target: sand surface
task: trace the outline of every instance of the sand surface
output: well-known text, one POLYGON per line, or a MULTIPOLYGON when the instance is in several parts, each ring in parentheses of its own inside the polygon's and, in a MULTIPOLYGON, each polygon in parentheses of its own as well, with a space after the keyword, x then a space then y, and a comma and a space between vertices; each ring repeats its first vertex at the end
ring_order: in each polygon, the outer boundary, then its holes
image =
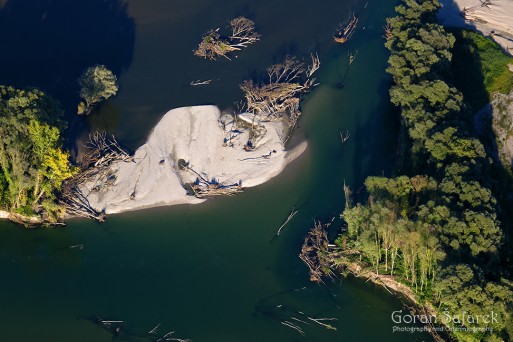
POLYGON ((506 50, 513 55, 513 0, 441 0, 443 7, 439 13, 439 17, 443 25, 448 26, 464 27, 478 30, 486 36, 490 36, 506 50))
MULTIPOLYGON (((183 184, 194 182, 198 176, 189 170, 179 170, 179 159, 184 161, 204 178, 210 180, 214 178, 224 184, 232 184, 241 182, 243 187, 255 186, 263 183, 280 173, 286 165, 299 156, 306 148, 306 142, 301 143, 290 151, 286 151, 283 144, 285 123, 264 123, 266 134, 257 142, 255 150, 249 151, 242 150, 249 137, 249 129, 242 127, 240 119, 235 125, 231 116, 221 116, 219 109, 214 106, 196 106, 174 109, 166 113, 150 134, 146 143, 135 152, 134 162, 116 162, 111 167, 114 183, 106 186, 106 176, 83 184, 82 189, 92 207, 99 211, 103 210, 108 214, 158 206, 187 203, 192 204, 199 203, 205 200, 188 195, 183 184), (231 136, 233 145, 225 144, 231 136)), ((252 118, 248 114, 241 117, 251 124, 252 118)))

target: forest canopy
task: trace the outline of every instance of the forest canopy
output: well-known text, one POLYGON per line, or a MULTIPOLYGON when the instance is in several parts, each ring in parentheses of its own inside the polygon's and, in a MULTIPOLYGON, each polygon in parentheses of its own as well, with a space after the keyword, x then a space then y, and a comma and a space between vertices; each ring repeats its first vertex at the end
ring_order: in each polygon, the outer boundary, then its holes
POLYGON ((62 150, 60 133, 64 126, 62 119, 62 111, 57 103, 45 93, 37 89, 23 90, 4 86, 0 87, 0 209, 25 215, 43 214, 49 221, 54 221, 63 215, 63 208, 57 203, 57 197, 64 180, 70 177, 75 173, 75 168, 69 163, 69 154, 62 150))

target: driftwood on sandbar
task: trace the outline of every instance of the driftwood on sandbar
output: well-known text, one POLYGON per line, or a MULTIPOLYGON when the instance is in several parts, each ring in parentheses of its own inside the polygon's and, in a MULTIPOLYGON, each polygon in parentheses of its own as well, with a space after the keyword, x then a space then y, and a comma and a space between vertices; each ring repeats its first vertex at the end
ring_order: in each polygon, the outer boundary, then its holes
POLYGON ((119 145, 114 136, 109 137, 103 132, 96 132, 89 135, 89 140, 86 144, 87 151, 81 159, 79 166, 81 171, 76 175, 64 182, 60 201, 66 208, 67 213, 71 215, 94 219, 102 223, 105 219, 105 213, 98 211, 90 205, 86 195, 83 192, 80 186, 86 182, 96 180, 97 184, 92 191, 97 191, 103 186, 107 186, 115 182, 116 176, 110 169, 111 164, 118 161, 127 162, 133 162, 133 158, 119 145))
POLYGON ((232 184, 225 184, 221 182, 214 178, 210 179, 210 180, 196 171, 187 163, 184 167, 184 169, 192 172, 197 176, 196 181, 190 185, 191 188, 194 194, 197 198, 202 198, 216 196, 232 196, 238 193, 243 192, 242 181, 232 184))

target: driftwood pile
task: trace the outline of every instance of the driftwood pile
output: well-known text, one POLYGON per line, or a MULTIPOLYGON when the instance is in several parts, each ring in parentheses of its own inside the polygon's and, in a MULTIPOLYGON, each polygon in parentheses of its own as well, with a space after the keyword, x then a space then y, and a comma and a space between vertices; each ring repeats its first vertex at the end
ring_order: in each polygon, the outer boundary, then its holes
POLYGON ((323 283, 323 277, 326 276, 334 280, 335 275, 332 269, 333 262, 330 253, 330 249, 334 245, 330 245, 327 234, 327 229, 331 223, 326 224, 322 224, 318 221, 314 221, 314 227, 309 232, 305 239, 301 250, 300 259, 306 264, 309 269, 310 276, 310 280, 317 283, 323 283))
POLYGON ((186 164, 183 169, 193 172, 197 176, 196 181, 190 185, 193 191, 194 195, 198 198, 203 198, 215 196, 234 196, 235 194, 243 192, 242 182, 237 183, 233 184, 225 184, 221 182, 214 178, 210 180, 204 176, 193 169, 190 165, 186 164))
POLYGON ((220 57, 224 57, 230 60, 228 56, 229 53, 240 50, 256 42, 260 39, 260 35, 255 32, 255 25, 253 21, 244 17, 239 17, 230 21, 231 34, 227 36, 223 36, 219 33, 220 29, 213 29, 208 31, 203 37, 197 48, 194 52, 195 55, 206 59, 214 60, 220 57))
POLYGON ((290 129, 295 128, 298 119, 301 114, 299 106, 300 96, 308 92, 316 85, 315 80, 312 76, 320 68, 320 61, 317 55, 311 54, 311 64, 308 66, 303 62, 294 57, 286 57, 284 62, 270 66, 267 70, 266 80, 261 83, 256 83, 252 80, 246 80, 239 86, 244 93, 248 110, 256 115, 257 122, 282 121, 286 116, 290 129))
POLYGON ((339 30, 338 28, 334 36, 334 41, 341 44, 345 43, 350 39, 356 28, 358 23, 358 18, 353 14, 351 19, 347 25, 340 25, 339 30))
POLYGON ((96 180, 97 184, 93 187, 93 191, 98 191, 105 187, 113 184, 116 179, 116 175, 112 172, 110 166, 116 161, 133 162, 133 157, 120 147, 114 136, 107 137, 106 133, 95 132, 89 136, 89 140, 86 144, 87 151, 79 163, 80 171, 77 175, 67 180, 63 185, 60 203, 65 206, 67 213, 71 215, 94 219, 100 222, 105 221, 105 213, 99 212, 91 206, 87 198, 83 193, 80 186, 84 183, 89 181, 96 180))

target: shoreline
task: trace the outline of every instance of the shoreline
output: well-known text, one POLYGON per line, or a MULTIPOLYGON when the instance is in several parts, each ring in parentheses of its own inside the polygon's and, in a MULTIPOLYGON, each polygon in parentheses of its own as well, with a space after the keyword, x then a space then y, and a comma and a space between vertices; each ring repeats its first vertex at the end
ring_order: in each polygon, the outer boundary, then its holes
POLYGON ((34 216, 29 217, 17 213, 7 212, 9 211, 0 210, 0 220, 6 220, 15 223, 26 225, 40 225, 46 223, 40 217, 34 216))
POLYGON ((6 211, 0 210, 0 219, 7 220, 9 220, 10 216, 10 213, 6 211))
MULTIPOLYGON (((348 271, 351 275, 360 280, 367 282, 369 281, 375 285, 384 289, 391 294, 401 297, 400 299, 403 303, 406 301, 410 302, 416 310, 420 311, 420 315, 432 316, 436 317, 438 313, 436 309, 430 305, 426 303, 421 304, 417 299, 415 294, 411 288, 397 280, 395 276, 383 274, 376 274, 374 270, 367 269, 358 262, 349 260, 344 258, 335 266, 339 273, 343 274, 343 272, 348 271)), ((430 328, 428 332, 437 341, 446 341, 437 331, 433 329, 433 323, 429 324, 424 324, 430 328)), ((445 331, 448 331, 450 327, 446 325, 441 324, 445 331)))

